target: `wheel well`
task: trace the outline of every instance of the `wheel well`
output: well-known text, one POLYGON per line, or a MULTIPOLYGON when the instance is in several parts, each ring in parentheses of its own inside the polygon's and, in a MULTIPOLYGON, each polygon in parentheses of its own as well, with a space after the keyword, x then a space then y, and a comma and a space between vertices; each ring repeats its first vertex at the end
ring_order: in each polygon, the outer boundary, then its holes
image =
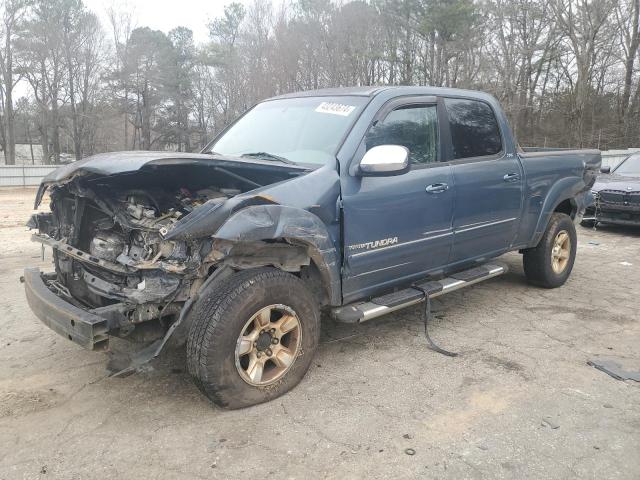
POLYGON ((559 203, 553 211, 556 212, 563 213, 569 215, 574 220, 576 212, 578 207, 575 206, 575 202, 571 199, 567 199, 559 203))
POLYGON ((214 248, 222 250, 222 261, 236 270, 242 270, 267 266, 271 266, 290 273, 299 277, 305 282, 316 297, 321 305, 329 304, 331 298, 328 280, 322 273, 321 262, 312 246, 303 242, 290 241, 283 238, 261 241, 233 242, 217 240, 214 244, 214 248))
POLYGON ((327 305, 330 301, 330 295, 322 277, 321 271, 312 257, 309 265, 301 267, 300 272, 295 273, 307 284, 314 295, 317 298, 320 305, 327 305))

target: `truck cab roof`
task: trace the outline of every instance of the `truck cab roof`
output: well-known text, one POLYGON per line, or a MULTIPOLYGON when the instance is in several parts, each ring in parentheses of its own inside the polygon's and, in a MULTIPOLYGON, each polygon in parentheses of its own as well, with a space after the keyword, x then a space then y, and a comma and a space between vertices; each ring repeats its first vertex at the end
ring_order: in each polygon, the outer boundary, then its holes
POLYGON ((357 87, 349 87, 329 88, 295 92, 269 98, 265 101, 280 99, 304 97, 337 96, 351 96, 374 97, 381 95, 387 98, 391 98, 403 96, 418 95, 448 96, 457 97, 475 98, 487 101, 495 101, 495 97, 483 92, 462 89, 438 87, 426 86, 359 86, 357 87))

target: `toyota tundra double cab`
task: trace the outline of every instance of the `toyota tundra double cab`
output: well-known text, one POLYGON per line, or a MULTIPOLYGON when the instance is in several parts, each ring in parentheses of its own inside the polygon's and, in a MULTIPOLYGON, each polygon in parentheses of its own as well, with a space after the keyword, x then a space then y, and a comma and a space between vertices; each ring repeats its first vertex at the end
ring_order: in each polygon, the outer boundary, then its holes
POLYGON ((303 378, 318 346, 321 310, 344 322, 362 322, 501 274, 506 268, 493 259, 509 251, 522 252, 526 278, 534 285, 551 289, 563 285, 572 271, 577 247, 574 223, 580 221, 602 160, 597 150, 520 149, 495 98, 476 91, 422 87, 364 87, 313 91, 284 95, 258 103, 217 136, 201 153, 129 152, 100 154, 59 168, 43 180, 36 197, 36 208, 48 192, 51 212, 33 214, 27 225, 36 231, 32 239, 53 249, 54 271, 45 273, 27 267, 23 277, 28 303, 36 316, 53 330, 88 349, 107 350, 112 336, 143 343, 138 352, 114 374, 131 373, 158 355, 169 340, 186 345, 187 367, 199 389, 217 405, 235 409, 270 400, 290 390, 303 378))

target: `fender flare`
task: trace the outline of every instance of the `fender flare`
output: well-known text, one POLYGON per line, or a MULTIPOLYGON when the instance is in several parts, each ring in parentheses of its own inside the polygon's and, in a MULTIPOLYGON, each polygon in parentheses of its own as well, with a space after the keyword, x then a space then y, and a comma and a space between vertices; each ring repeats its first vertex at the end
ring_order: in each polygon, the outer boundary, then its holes
POLYGON ((246 207, 236 212, 225 221, 212 237, 218 239, 236 242, 284 239, 293 240, 307 245, 310 256, 320 272, 329 302, 333 306, 341 304, 340 258, 325 224, 315 215, 303 209, 275 204, 264 204, 246 207))
POLYGON ((583 208, 584 201, 578 201, 584 188, 584 183, 581 177, 568 177, 560 180, 551 187, 547 194, 541 210, 531 243, 530 242, 529 247, 535 247, 539 242, 546 229, 552 214, 562 202, 569 200, 576 209, 576 213, 580 213, 580 209, 583 208))

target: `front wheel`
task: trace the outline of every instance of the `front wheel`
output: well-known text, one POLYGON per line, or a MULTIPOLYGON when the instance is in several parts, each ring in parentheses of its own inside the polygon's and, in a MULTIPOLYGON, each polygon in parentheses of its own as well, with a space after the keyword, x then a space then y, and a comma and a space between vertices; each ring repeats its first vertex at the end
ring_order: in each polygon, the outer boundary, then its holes
POLYGON ((199 389, 217 405, 232 409, 245 407, 267 401, 282 395, 298 384, 308 370, 319 341, 320 318, 316 301, 302 280, 291 274, 272 268, 245 270, 233 275, 206 292, 195 307, 187 343, 187 361, 188 369, 199 389))
POLYGON ((532 284, 546 288, 555 288, 563 285, 569 277, 574 264, 577 246, 577 237, 574 223, 568 215, 561 213, 554 213, 538 245, 534 248, 525 250, 523 258, 524 271, 528 281, 532 284))

